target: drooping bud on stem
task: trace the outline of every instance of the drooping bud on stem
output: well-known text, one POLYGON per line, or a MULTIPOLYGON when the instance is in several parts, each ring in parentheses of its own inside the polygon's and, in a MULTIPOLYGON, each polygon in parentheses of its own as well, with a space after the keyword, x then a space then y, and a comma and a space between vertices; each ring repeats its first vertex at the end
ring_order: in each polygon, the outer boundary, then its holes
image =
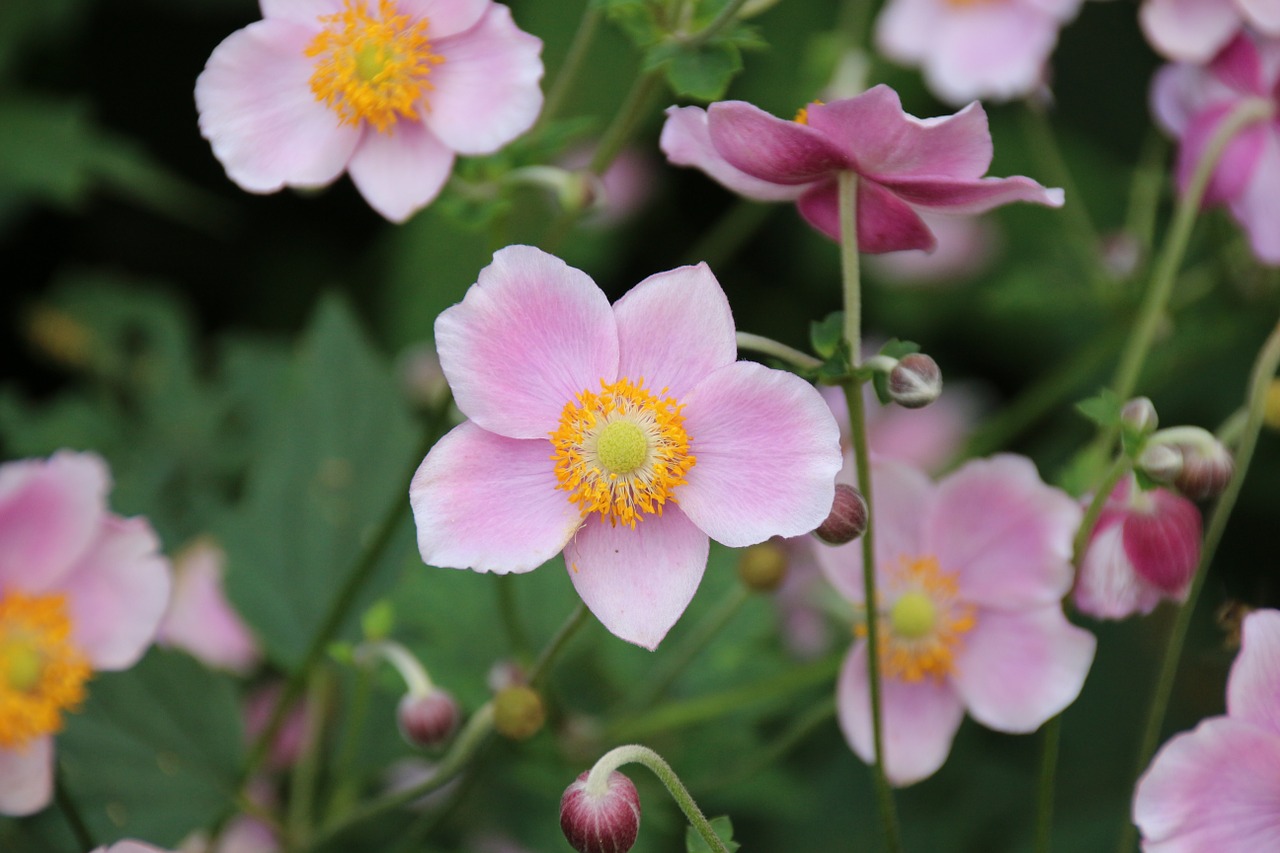
POLYGON ((560 809, 560 824, 566 838, 578 853, 627 853, 635 843, 639 829, 641 810, 638 792, 630 779, 618 771, 614 770, 596 780, 591 778, 591 771, 585 771, 566 789, 562 797, 560 809))
POLYGON ((787 557, 782 547, 775 542, 767 541, 745 548, 741 553, 737 566, 740 579, 747 588, 759 592, 772 592, 784 581, 787 570, 787 557))
POLYGON ((859 491, 851 485, 840 483, 835 486, 835 496, 830 514, 824 522, 812 532, 822 541, 832 545, 841 545, 854 540, 865 532, 868 522, 868 508, 865 500, 859 491))
POLYGON ((942 379, 940 369, 935 361, 929 356, 922 353, 912 353, 902 357, 889 373, 888 378, 889 396, 899 405, 909 409, 921 408, 928 405, 938 398, 942 389, 942 379))
POLYGON ((397 717, 400 732, 407 741, 418 746, 433 747, 444 743, 454 734, 459 720, 459 709, 454 697, 447 692, 437 688, 426 694, 406 693, 399 703, 397 717))
POLYGON ((1139 467, 1158 482, 1171 482, 1187 497, 1193 500, 1201 500, 1216 497, 1225 489, 1234 471, 1234 459, 1220 440, 1203 428, 1191 426, 1180 426, 1158 431, 1150 436, 1138 461, 1139 467))

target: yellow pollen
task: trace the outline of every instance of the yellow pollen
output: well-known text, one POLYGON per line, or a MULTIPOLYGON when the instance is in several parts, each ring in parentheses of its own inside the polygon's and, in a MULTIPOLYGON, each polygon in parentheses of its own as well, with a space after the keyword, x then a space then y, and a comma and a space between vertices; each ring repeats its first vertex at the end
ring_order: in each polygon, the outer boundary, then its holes
POLYGON ((925 593, 912 591, 903 594, 893 605, 890 611, 890 626, 893 633, 898 636, 909 639, 918 639, 928 635, 932 630, 936 621, 937 609, 931 599, 925 593))
POLYGON ((632 527, 647 514, 661 515, 665 502, 675 501, 674 490, 685 482, 685 476, 697 459, 690 452, 690 438, 683 428, 682 405, 672 398, 652 394, 643 388, 643 381, 624 378, 610 384, 602 380, 599 394, 586 389, 564 407, 559 428, 550 434, 558 488, 569 492, 569 500, 578 505, 584 518, 595 512, 615 526, 620 523, 632 527))
POLYGON ((433 88, 428 78, 434 66, 445 60, 432 52, 427 36, 428 21, 400 13, 394 0, 377 0, 377 15, 371 13, 368 0, 347 0, 343 12, 319 17, 326 26, 305 49, 305 56, 317 58, 309 86, 317 98, 336 112, 342 124, 358 125, 364 119, 381 132, 387 132, 401 119, 420 120, 419 108, 425 105, 425 93, 433 88))
POLYGON ((820 100, 814 100, 807 105, 798 109, 793 121, 803 125, 808 125, 809 121, 808 116, 808 111, 810 106, 817 106, 825 104, 820 100))
POLYGON ((92 671, 82 653, 70 640, 71 625, 66 613, 65 598, 61 595, 27 596, 20 593, 0 593, 0 748, 18 747, 37 737, 59 731, 62 726, 62 712, 75 710, 84 699, 84 684, 92 671))

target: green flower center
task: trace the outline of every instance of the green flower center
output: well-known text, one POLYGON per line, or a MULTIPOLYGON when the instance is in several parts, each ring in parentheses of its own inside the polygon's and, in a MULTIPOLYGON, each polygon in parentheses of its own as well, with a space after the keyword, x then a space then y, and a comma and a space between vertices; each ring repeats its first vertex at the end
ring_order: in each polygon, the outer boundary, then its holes
POLYGON ((614 421, 603 428, 598 436, 597 453, 600 463, 613 474, 628 474, 640 468, 648 454, 648 442, 644 431, 637 424, 627 421, 614 421))
POLYGON ((892 606, 889 616, 891 628, 894 634, 905 639, 917 639, 930 635, 937 621, 937 609, 930 597, 923 592, 911 591, 900 596, 892 606))

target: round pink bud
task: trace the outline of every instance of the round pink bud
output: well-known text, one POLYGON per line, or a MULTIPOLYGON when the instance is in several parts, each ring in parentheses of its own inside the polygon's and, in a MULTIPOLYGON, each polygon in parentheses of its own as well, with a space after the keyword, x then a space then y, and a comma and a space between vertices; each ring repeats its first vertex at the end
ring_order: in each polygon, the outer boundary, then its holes
POLYGON ((581 853, 627 853, 633 846, 638 835, 641 811, 638 793, 630 779, 618 771, 610 772, 604 791, 598 793, 587 790, 588 771, 581 774, 565 791, 561 799, 560 820, 563 833, 573 848, 581 853))
POLYGON ((1121 411, 1121 421, 1140 435, 1145 436, 1149 435, 1155 431, 1158 425, 1158 416, 1152 401, 1146 397, 1136 397, 1125 403, 1121 411))
POLYGON ((1201 500, 1216 497, 1225 489, 1234 471, 1234 461, 1231 455, 1219 441, 1201 445, 1182 445, 1183 465, 1173 481, 1182 493, 1192 500, 1201 500))
POLYGON ((433 747, 442 744, 450 738, 456 729, 459 719, 459 708, 453 697, 446 691, 436 688, 425 694, 406 694, 399 703, 397 716, 399 728, 403 737, 411 744, 424 747, 433 747))
POLYGON ((868 522, 868 508, 865 500, 857 489, 847 484, 840 483, 835 486, 835 495, 831 511, 827 519, 812 532, 822 541, 832 545, 842 545, 859 537, 865 532, 868 522))
POLYGON ((942 389, 942 379, 940 370, 936 362, 930 357, 922 353, 912 353, 901 358, 890 372, 888 378, 888 388, 891 399, 899 405, 911 409, 920 408, 928 405, 938 398, 942 389))

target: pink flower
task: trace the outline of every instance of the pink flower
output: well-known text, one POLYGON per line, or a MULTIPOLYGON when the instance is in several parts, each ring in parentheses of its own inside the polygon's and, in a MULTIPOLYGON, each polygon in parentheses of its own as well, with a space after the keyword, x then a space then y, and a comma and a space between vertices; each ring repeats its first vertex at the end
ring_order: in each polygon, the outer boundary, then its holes
POLYGON ((1017 200, 1056 206, 1063 204, 1062 189, 1047 189, 1026 177, 983 178, 993 154, 986 113, 976 101, 952 116, 921 120, 904 112, 896 92, 881 84, 854 98, 809 105, 794 122, 778 119, 743 101, 714 102, 705 112, 696 107, 670 108, 659 145, 672 163, 700 168, 728 188, 752 199, 767 201, 795 200, 802 216, 817 230, 838 241, 837 176, 848 171, 858 173, 858 240, 860 251, 874 253, 911 249, 933 250, 937 242, 921 213, 977 214, 1017 200))
POLYGON ((889 0, 876 23, 876 45, 885 56, 902 64, 922 66, 926 84, 941 100, 958 105, 977 98, 1007 100, 1033 93, 1044 81, 1046 63, 1056 44, 1059 29, 1076 16, 1083 0, 889 0))
MULTIPOLYGON (((290 708, 271 746, 267 763, 270 769, 279 771, 291 768, 300 758, 304 748, 309 721, 309 708, 306 700, 299 700, 290 708)), ((266 728, 270 720, 272 712, 283 690, 283 682, 271 682, 257 689, 247 697, 243 709, 243 719, 246 739, 250 743, 257 739, 266 728)))
POLYGON ((1280 50, 1280 42, 1240 34, 1207 66, 1180 64, 1166 66, 1157 73, 1152 86, 1153 109, 1160 124, 1180 141, 1177 169, 1178 183, 1184 190, 1222 121, 1239 105, 1252 99, 1268 102, 1274 107, 1271 118, 1248 126, 1227 145, 1204 196, 1205 207, 1224 203, 1248 234, 1255 255, 1266 264, 1280 265, 1280 50))
POLYGON ((542 106, 540 40, 516 28, 507 7, 485 0, 260 0, 264 19, 232 34, 215 49, 195 86, 201 131, 232 180, 249 192, 270 193, 285 187, 317 187, 329 184, 346 171, 370 205, 387 219, 400 223, 434 199, 449 176, 456 155, 491 154, 530 128, 542 106))
POLYGON ((52 798, 53 736, 61 729, 63 713, 76 710, 86 696, 86 682, 96 670, 119 670, 131 667, 152 641, 170 595, 169 567, 145 518, 125 519, 109 513, 105 502, 111 483, 105 463, 95 454, 62 451, 45 460, 26 460, 0 465, 0 815, 26 815, 42 809, 52 798))
MULTIPOLYGON (((1010 454, 970 462, 935 484, 907 465, 886 461, 873 462, 873 518, 875 538, 886 774, 895 785, 912 784, 940 769, 965 712, 988 728, 1011 733, 1029 733, 1070 704, 1079 693, 1094 654, 1094 636, 1067 622, 1060 604, 1072 581, 1071 541, 1083 511, 1067 495, 1042 483, 1031 461, 1010 454)), ((869 762, 873 756, 866 639, 857 639, 845 661, 837 686, 838 720, 854 752, 869 762)), ((857 607, 864 606, 860 543, 816 551, 820 566, 838 591, 857 607)))
POLYGON ((1200 557, 1201 543, 1201 514, 1195 503, 1160 487, 1143 493, 1131 479, 1125 479, 1112 492, 1095 527, 1078 575, 1072 597, 1075 604, 1082 612, 1101 619, 1122 619, 1134 613, 1150 613, 1162 599, 1183 600, 1200 557))
POLYGON ((796 376, 737 360, 734 326, 726 296, 705 264, 652 275, 612 306, 587 275, 532 247, 512 246, 499 251, 461 303, 443 312, 435 323, 436 346, 459 408, 469 419, 440 440, 420 465, 410 490, 422 558, 431 565, 500 573, 531 571, 562 551, 576 591, 607 628, 625 640, 653 649, 685 609, 705 569, 710 537, 732 547, 812 530, 826 518, 840 461, 837 427, 819 393, 796 376))
POLYGON ((1139 12, 1139 19, 1148 41, 1156 51, 1168 59, 1199 64, 1210 60, 1237 35, 1245 24, 1262 34, 1273 37, 1280 36, 1280 5, 1271 0, 1145 0, 1139 12))
POLYGON ((867 268, 886 282, 907 287, 921 288, 942 286, 974 280, 989 269, 1002 244, 1000 230, 990 218, 957 216, 922 213, 921 218, 936 238, 935 251, 913 250, 881 254, 867 258, 867 268))
POLYGON ((169 853, 169 851, 147 844, 131 840, 122 840, 108 847, 104 846, 96 848, 92 853, 169 853))
POLYGON ((1241 650, 1231 670, 1226 696, 1227 714, 1203 720, 1195 730, 1175 736, 1162 747, 1137 785, 1132 814, 1147 853, 1253 853, 1280 849, 1280 705, 1280 610, 1260 610, 1244 618, 1241 650))
POLYGON ((210 540, 200 538, 177 555, 174 566, 174 586, 168 609, 156 636, 159 644, 184 650, 208 666, 243 673, 252 670, 260 660, 261 653, 256 639, 227 599, 223 587, 225 553, 210 540))

